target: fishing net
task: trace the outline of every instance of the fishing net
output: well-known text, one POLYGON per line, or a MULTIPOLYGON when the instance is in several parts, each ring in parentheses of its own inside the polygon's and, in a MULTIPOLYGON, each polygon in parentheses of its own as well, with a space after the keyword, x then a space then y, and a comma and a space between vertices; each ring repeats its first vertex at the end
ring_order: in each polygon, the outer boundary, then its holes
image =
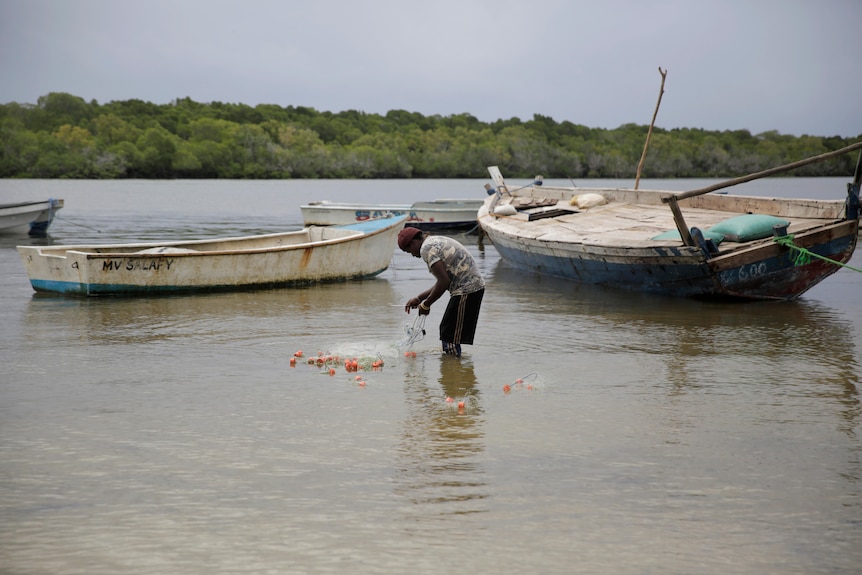
POLYGON ((422 340, 427 332, 424 330, 426 316, 417 314, 417 315, 412 324, 413 325, 405 325, 405 337, 398 345, 399 348, 406 348, 410 347, 415 343, 422 340))
MULTIPOLYGON (((383 357, 379 352, 372 355, 358 353, 334 354, 327 352, 319 351, 317 355, 308 357, 305 363, 321 368, 322 373, 328 373, 332 376, 336 368, 343 367, 347 372, 368 371, 375 371, 383 368, 385 362, 383 357)), ((291 360, 291 366, 295 366, 297 358, 301 358, 304 354, 299 350, 291 360)))

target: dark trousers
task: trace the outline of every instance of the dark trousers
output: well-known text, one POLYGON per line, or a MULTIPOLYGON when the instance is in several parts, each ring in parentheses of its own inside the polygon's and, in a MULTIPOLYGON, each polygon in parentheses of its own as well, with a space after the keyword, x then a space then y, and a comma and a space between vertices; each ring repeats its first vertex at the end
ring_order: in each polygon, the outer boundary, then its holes
POLYGON ((484 289, 464 295, 451 296, 440 325, 440 341, 458 344, 473 344, 475 333, 484 292, 484 289))

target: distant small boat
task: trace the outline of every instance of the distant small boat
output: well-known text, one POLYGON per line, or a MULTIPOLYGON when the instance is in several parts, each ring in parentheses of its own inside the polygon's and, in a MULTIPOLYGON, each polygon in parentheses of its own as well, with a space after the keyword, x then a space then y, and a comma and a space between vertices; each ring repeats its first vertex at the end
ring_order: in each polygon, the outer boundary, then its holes
POLYGON ((283 233, 230 238, 158 243, 62 246, 17 246, 34 291, 76 295, 150 295, 265 288, 367 278, 378 275, 389 266, 396 244, 396 236, 403 227, 406 218, 402 216, 337 227, 314 227, 283 233))
POLYGON ((45 201, 4 204, 0 204, 0 233, 5 234, 27 233, 34 237, 46 237, 48 228, 54 219, 55 212, 64 206, 64 199, 50 199, 45 201))
POLYGON ((480 199, 439 199, 411 204, 368 204, 315 201, 300 206, 305 225, 343 225, 392 215, 396 216, 407 215, 407 226, 414 227, 424 230, 469 230, 477 226, 477 213, 484 201, 480 199))
POLYGON ((652 191, 627 189, 594 189, 530 185, 509 189, 497 167, 488 168, 496 188, 479 212, 479 225, 504 260, 519 268, 581 282, 673 296, 729 298, 747 300, 793 300, 849 262, 857 243, 860 213, 859 189, 862 178, 862 155, 845 199, 828 200, 764 198, 709 193, 721 188, 862 147, 861 143, 834 152, 691 192, 652 191))

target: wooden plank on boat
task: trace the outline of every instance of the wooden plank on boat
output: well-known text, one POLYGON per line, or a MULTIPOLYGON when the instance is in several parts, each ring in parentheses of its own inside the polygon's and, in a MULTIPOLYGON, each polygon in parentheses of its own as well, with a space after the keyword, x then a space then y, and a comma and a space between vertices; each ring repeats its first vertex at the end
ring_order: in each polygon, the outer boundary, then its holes
POLYGON ((546 197, 539 198, 517 197, 512 199, 511 204, 518 210, 523 210, 542 207, 555 206, 558 204, 558 200, 553 198, 544 198, 546 197))
POLYGON ((579 213, 578 210, 559 208, 553 208, 555 209, 544 210, 528 214, 528 221, 533 221, 541 219, 558 217, 575 213, 579 213))

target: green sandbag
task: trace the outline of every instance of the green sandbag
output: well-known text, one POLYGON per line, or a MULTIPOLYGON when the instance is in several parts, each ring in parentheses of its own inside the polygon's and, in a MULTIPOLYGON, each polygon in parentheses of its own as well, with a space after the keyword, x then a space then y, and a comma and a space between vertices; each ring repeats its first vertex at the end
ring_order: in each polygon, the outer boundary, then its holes
POLYGON ((739 242, 745 242, 765 238, 771 236, 773 232, 773 226, 778 225, 785 226, 790 225, 788 221, 774 216, 754 214, 747 214, 733 217, 732 217, 708 229, 707 232, 723 234, 728 241, 739 242))

